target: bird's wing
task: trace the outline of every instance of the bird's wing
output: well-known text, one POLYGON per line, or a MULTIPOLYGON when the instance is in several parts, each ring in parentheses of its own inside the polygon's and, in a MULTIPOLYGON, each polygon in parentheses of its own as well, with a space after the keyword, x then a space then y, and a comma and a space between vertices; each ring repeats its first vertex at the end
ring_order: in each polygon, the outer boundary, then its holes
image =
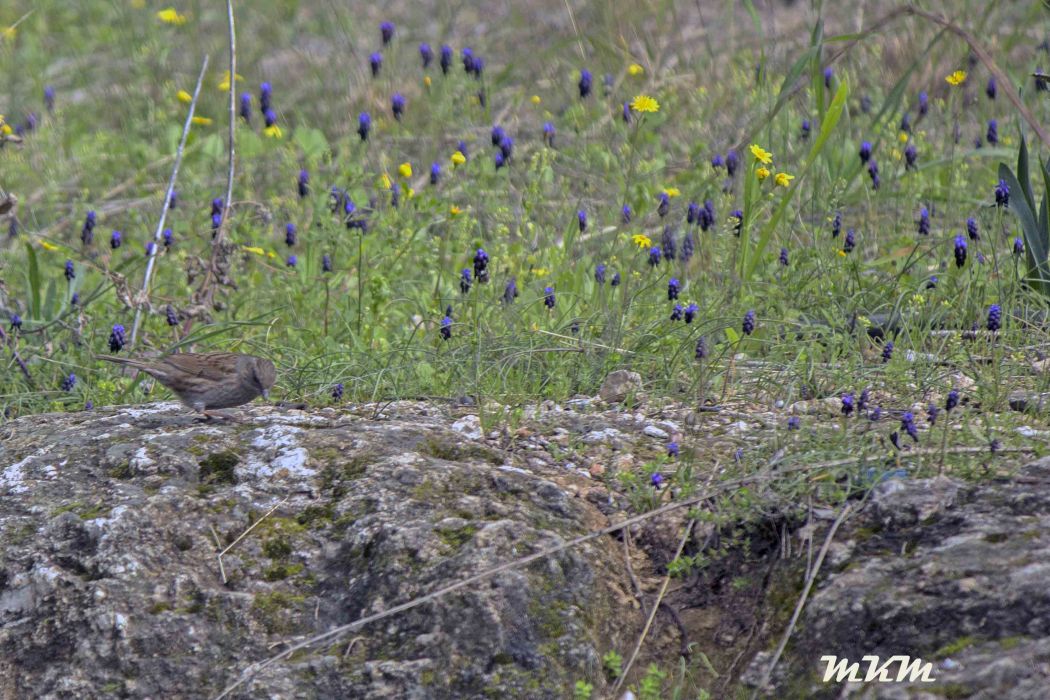
POLYGON ((167 364, 178 372, 208 380, 218 382, 229 378, 230 374, 236 370, 237 355, 229 353, 178 353, 166 357, 158 364, 162 365, 167 364))

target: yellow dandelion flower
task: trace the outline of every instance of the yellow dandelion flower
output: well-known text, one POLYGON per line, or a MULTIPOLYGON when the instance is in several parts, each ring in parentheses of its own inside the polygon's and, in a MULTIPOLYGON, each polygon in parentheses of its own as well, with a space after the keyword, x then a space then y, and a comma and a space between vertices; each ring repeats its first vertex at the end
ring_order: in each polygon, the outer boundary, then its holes
POLYGON ((451 162, 456 166, 460 165, 465 163, 467 159, 463 153, 457 150, 452 154, 451 158, 451 162))
POLYGON ((790 182, 795 176, 789 174, 784 172, 780 172, 775 176, 775 181, 776 185, 785 187, 789 186, 790 182))
POLYGON ((263 132, 266 137, 270 138, 279 139, 283 138, 283 132, 279 126, 275 123, 268 127, 264 128, 263 132))
POLYGON ((246 252, 252 253, 256 255, 264 255, 265 253, 264 249, 260 247, 246 246, 242 246, 242 250, 246 252))
POLYGON ((535 105, 539 105, 542 101, 539 95, 532 95, 530 98, 531 103, 535 105))
POLYGON ((836 252, 839 257, 843 257, 843 258, 847 256, 847 254, 844 250, 840 249, 839 248, 836 252))
POLYGON ((192 102, 192 95, 184 90, 179 90, 176 94, 177 99, 181 102, 188 104, 192 102))
POLYGON ((53 244, 47 241, 41 240, 41 245, 45 250, 53 252, 59 250, 59 246, 53 244))
POLYGON ((636 63, 632 63, 627 69, 628 74, 632 76, 639 76, 644 74, 644 68, 640 65, 636 63))
MULTIPOLYGON (((224 91, 228 91, 230 87, 230 71, 227 69, 224 73, 220 81, 217 85, 218 89, 224 91)), ((235 81, 243 80, 243 77, 238 74, 235 77, 235 81)))
POLYGON ((650 238, 644 234, 636 234, 632 236, 632 242, 636 245, 641 249, 646 249, 652 247, 652 242, 650 238))
POLYGON ((210 118, 199 116, 194 116, 192 119, 192 123, 204 126, 210 126, 214 121, 210 118))
POLYGON ((462 211, 462 209, 456 205, 452 205, 449 210, 450 216, 454 217, 458 216, 462 211))
POLYGON ((664 192, 671 198, 677 197, 681 194, 679 189, 674 187, 665 188, 664 192))
POLYGON ((641 113, 655 113, 659 111, 660 107, 659 103, 652 97, 645 95, 637 95, 631 102, 629 106, 633 111, 641 113))
POLYGON ((186 16, 180 13, 173 8, 169 7, 158 12, 156 16, 162 22, 177 26, 185 24, 186 20, 186 16))
POLYGON ((426 75, 423 79, 424 86, 427 88, 430 88, 432 84, 432 80, 430 76, 426 75))
POLYGON ((957 86, 963 83, 967 77, 967 72, 963 70, 957 70, 945 77, 946 82, 953 86, 957 86))
POLYGON ((903 132, 900 132, 898 138, 901 143, 907 143, 909 139, 909 135, 905 132, 901 131, 903 132))
POLYGON ((760 167, 755 171, 758 179, 761 181, 765 180, 770 174, 770 170, 764 167, 760 167))
POLYGON ((12 127, 5 122, 4 115, 0 114, 0 135, 8 135, 12 133, 12 127))
POLYGON ((380 177, 380 183, 383 189, 391 189, 392 183, 388 175, 384 173, 380 177))
POLYGON ((772 153, 765 150, 756 144, 752 144, 750 147, 750 151, 757 161, 767 165, 772 163, 772 153))
POLYGON ((405 162, 399 165, 398 170, 399 175, 403 178, 411 178, 413 173, 411 165, 409 162, 405 162))
POLYGON ((549 273, 549 269, 540 267, 542 268, 534 268, 532 271, 535 277, 546 277, 549 273))

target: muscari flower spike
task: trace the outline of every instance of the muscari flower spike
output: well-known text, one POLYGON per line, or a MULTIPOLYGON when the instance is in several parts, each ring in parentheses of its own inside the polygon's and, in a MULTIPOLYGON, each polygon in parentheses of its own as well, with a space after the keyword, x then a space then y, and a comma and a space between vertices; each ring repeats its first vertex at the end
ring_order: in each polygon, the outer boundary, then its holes
POLYGON ((1009 199, 1010 193, 1009 188, 1005 180, 1000 179, 995 189, 995 198, 996 206, 1001 207, 1007 207, 1009 203, 1009 199))
POLYGON ((930 231, 930 219, 928 207, 924 206, 920 210, 920 214, 918 224, 918 235, 929 235, 930 231))
POLYGON ((488 270, 489 256, 482 248, 478 248, 473 259, 474 274, 480 284, 488 281, 488 270))
POLYGON ((663 481, 663 476, 658 472, 652 472, 650 479, 650 483, 653 488, 659 489, 663 481))
POLYGON ((672 301, 678 299, 680 291, 680 283, 677 278, 671 277, 668 283, 668 300, 672 301))
POLYGON ((711 164, 712 168, 716 170, 720 168, 724 167, 725 163, 722 156, 719 154, 715 154, 711 160, 711 164))
POLYGON ((290 222, 286 224, 285 231, 285 241, 287 246, 292 247, 297 243, 297 229, 294 223, 290 222))
POLYGON ((152 257, 156 249, 155 241, 149 241, 145 246, 145 257, 152 257))
POLYGON ((954 389, 948 392, 945 403, 945 411, 949 413, 958 406, 960 397, 959 392, 954 389))
POLYGON ((657 211, 661 218, 666 216, 669 212, 670 198, 667 192, 661 192, 659 196, 659 203, 657 211))
POLYGON ((841 231, 841 222, 842 224, 841 212, 837 212, 833 220, 832 227, 832 238, 838 237, 841 231))
POLYGON ((362 141, 367 140, 371 129, 371 118, 369 112, 363 112, 359 114, 357 131, 362 141))
POLYGON ((503 302, 506 304, 511 304, 520 295, 516 283, 516 278, 511 277, 506 284, 503 295, 503 302))
POLYGON ((633 213, 631 208, 629 204, 624 204, 621 210, 621 220, 624 225, 631 223, 633 213))
POLYGON ((369 56, 369 61, 373 78, 377 77, 379 74, 381 69, 383 58, 381 52, 374 52, 369 56))
POLYGON ((848 253, 852 252, 855 247, 855 232, 853 228, 849 228, 846 233, 843 245, 843 252, 848 253))
POLYGON ((853 392, 843 393, 841 397, 841 411, 844 416, 848 418, 853 413, 855 406, 855 400, 853 392))
POLYGON ((735 220, 733 225, 734 227, 734 235, 739 237, 742 229, 743 215, 742 210, 737 209, 730 213, 730 218, 735 220))
POLYGON ((94 211, 88 211, 86 217, 81 234, 82 243, 86 246, 91 245, 93 241, 93 232, 96 225, 96 215, 94 211))
POLYGON ((755 329, 756 325, 755 314, 755 310, 748 310, 745 314, 742 324, 742 331, 744 335, 751 335, 755 329))
POLYGON ((462 294, 467 294, 470 290, 472 286, 472 276, 470 268, 464 268, 461 270, 460 285, 460 290, 462 294))
POLYGON ((109 340, 109 348, 111 352, 118 352, 125 346, 126 342, 125 327, 119 323, 112 326, 111 333, 109 340))
POLYGON ((904 113, 899 126, 900 130, 906 134, 910 134, 912 132, 912 128, 910 119, 910 115, 908 113, 904 113))
POLYGON ((591 92, 593 80, 591 72, 585 69, 581 70, 578 86, 581 99, 582 98, 586 98, 591 92))
POLYGON ((880 185, 880 179, 877 162, 874 158, 871 158, 868 165, 868 172, 872 182, 872 187, 874 190, 878 190, 880 185))
POLYGON ((920 116, 925 116, 928 111, 928 96, 926 91, 921 91, 918 96, 918 112, 920 116))
POLYGON ((331 392, 331 396, 333 400, 338 401, 342 399, 344 392, 344 387, 343 383, 338 383, 333 386, 331 392))
POLYGON ((550 122, 544 122, 543 128, 544 140, 547 146, 553 148, 556 134, 555 126, 550 122))
POLYGON ((960 234, 955 237, 954 242, 954 254, 957 267, 962 267, 965 265, 967 256, 967 243, 965 238, 960 234))
POLYGON ((300 198, 304 198, 308 196, 309 192, 309 172, 305 169, 301 169, 297 181, 297 190, 300 198))
POLYGON ((690 201, 688 205, 687 210, 687 224, 691 225, 697 223, 699 218, 700 206, 698 203, 690 201))
POLYGON ((544 290, 544 302, 545 306, 549 309, 553 309, 556 304, 556 299, 554 290, 552 286, 547 286, 544 290))
POLYGON ((71 282, 76 277, 74 265, 72 260, 66 260, 65 262, 64 275, 67 280, 71 282))
POLYGON ((169 201, 168 209, 171 210, 176 208, 178 200, 179 194, 178 190, 173 189, 169 201))
POLYGON ((705 202, 698 215, 697 221, 702 231, 707 231, 715 222, 716 216, 712 200, 708 199, 705 202))
POLYGON ((918 431, 914 421, 914 416, 912 412, 905 412, 901 419, 901 429, 905 431, 915 442, 918 442, 918 431))
POLYGON ((289 255, 286 261, 286 266, 291 268, 295 268, 297 264, 297 256, 293 254, 294 255, 289 255))
POLYGON ((462 60, 465 72, 469 74, 473 71, 473 64, 474 58, 472 50, 468 47, 465 47, 461 53, 462 60))
POLYGON ((996 304, 992 304, 988 309, 987 320, 987 330, 994 333, 1000 330, 1001 326, 1002 313, 1000 305, 996 304))
POLYGON ((673 308, 670 317, 670 321, 678 321, 682 320, 683 316, 684 310, 681 304, 676 303, 673 308))
POLYGON ((975 241, 975 242, 980 240, 979 230, 977 221, 972 216, 966 220, 966 228, 969 239, 975 241))
POLYGON ((883 347, 882 354, 882 359, 883 363, 888 363, 892 358, 894 348, 894 344, 892 340, 887 340, 883 347))
POLYGON ((122 243, 122 236, 120 231, 114 230, 111 235, 110 244, 112 249, 116 249, 120 247, 122 243))
POLYGON ((55 101, 55 90, 51 85, 44 87, 44 99, 46 108, 49 113, 53 112, 55 101))
POLYGON ((865 95, 861 97, 860 105, 862 113, 867 114, 870 112, 872 105, 872 101, 869 95, 865 95))
POLYGON ((808 139, 811 131, 811 124, 809 119, 803 119, 801 124, 800 131, 800 137, 803 139, 808 139))
POLYGON ((939 408, 931 402, 928 406, 926 411, 928 423, 932 426, 935 425, 939 412, 939 408))
POLYGON ((395 32, 395 25, 391 22, 385 21, 380 24, 381 37, 383 45, 389 44, 393 37, 395 32))
POLYGON ((699 309, 698 305, 694 303, 689 303, 691 304, 687 305, 684 311, 684 319, 686 324, 691 324, 697 313, 699 309))
POLYGON ((252 97, 249 92, 243 92, 240 96, 239 111, 239 115, 245 122, 250 124, 251 120, 251 113, 252 97))
POLYGON ((440 50, 440 65, 443 74, 447 75, 451 65, 453 53, 452 48, 447 45, 443 45, 440 50))
POLYGON ((800 430, 800 418, 797 416, 789 416, 787 423, 787 430, 800 430))
POLYGON ((785 247, 781 247, 779 256, 778 260, 781 265, 785 267, 789 266, 789 250, 785 247))
POLYGON ((677 244, 674 231, 669 226, 665 226, 662 234, 661 243, 664 257, 669 261, 675 260, 677 253, 677 244))
POLYGON ((988 81, 986 87, 986 94, 989 99, 993 100, 996 98, 997 90, 997 85, 995 77, 991 76, 988 81))
POLYGON ((74 388, 77 382, 77 378, 74 373, 70 373, 67 377, 64 378, 61 384, 61 390, 67 392, 71 392, 74 388))
POLYGON ((739 165, 739 158, 735 150, 730 149, 725 156, 725 164, 728 176, 732 178, 737 170, 739 165))
POLYGON ((677 458, 680 453, 680 448, 677 442, 673 441, 667 444, 667 451, 668 457, 673 458, 677 458))
POLYGON ((687 231, 683 239, 682 252, 682 258, 686 263, 690 260, 694 252, 694 246, 693 233, 687 231))
POLYGON ((332 272, 332 261, 330 255, 324 254, 322 257, 322 271, 326 273, 332 272))
POLYGON ((992 119, 988 121, 987 128, 986 139, 989 144, 994 146, 998 144, 997 120, 992 119))
POLYGON ((260 85, 260 111, 264 113, 271 108, 272 88, 269 82, 265 82, 260 85))
POLYGON ((421 43, 419 46, 419 51, 422 62, 422 66, 424 69, 428 68, 433 59, 433 51, 428 43, 421 43))
POLYGON ((606 280, 606 275, 607 265, 601 263, 596 266, 594 273, 595 279, 599 285, 604 285, 606 280))
POLYGON ((700 336, 697 341, 694 356, 697 361, 701 361, 707 357, 709 353, 706 339, 704 336, 700 336))
POLYGON ((651 267, 655 267, 659 265, 661 260, 661 249, 657 246, 652 246, 649 251, 648 263, 651 267))
POLYGON ((171 305, 167 305, 165 309, 166 322, 169 327, 173 327, 178 325, 178 320, 177 315, 175 309, 171 305))
POLYGON ((499 142, 500 151, 505 160, 509 160, 513 153, 514 142, 513 138, 508 135, 504 135, 499 142))
POLYGON ((451 330, 453 322, 451 316, 447 315, 440 321, 440 335, 446 341, 451 339, 451 330))
POLYGON ((866 409, 870 396, 870 389, 867 387, 864 388, 858 398, 857 403, 857 411, 863 411, 866 409))
POLYGON ((588 225, 588 221, 586 211, 581 209, 577 213, 578 226, 581 233, 585 231, 588 225))
POLYGON ((1021 237, 1014 238, 1013 249, 1014 254, 1019 256, 1024 254, 1025 250, 1024 243, 1021 237))
POLYGON ((431 164, 430 173, 430 185, 437 185, 440 179, 442 173, 441 166, 439 162, 435 162, 431 164))
POLYGON ((10 330, 21 330, 23 322, 19 314, 13 313, 10 317, 10 330))
POLYGON ((618 287, 621 283, 621 274, 617 271, 614 273, 610 283, 612 287, 618 287))
POLYGON ((824 83, 826 88, 830 88, 834 74, 833 69, 829 66, 824 69, 823 73, 824 83))
POLYGON ((906 169, 911 169, 915 167, 917 162, 917 147, 913 144, 909 144, 904 151, 906 169))
POLYGON ((391 104, 393 115, 396 120, 400 121, 404 112, 405 106, 405 98, 399 93, 395 93, 391 99, 391 104))
POLYGON ((872 149, 871 143, 867 141, 862 141, 858 154, 862 163, 865 163, 869 161, 871 157, 872 149))

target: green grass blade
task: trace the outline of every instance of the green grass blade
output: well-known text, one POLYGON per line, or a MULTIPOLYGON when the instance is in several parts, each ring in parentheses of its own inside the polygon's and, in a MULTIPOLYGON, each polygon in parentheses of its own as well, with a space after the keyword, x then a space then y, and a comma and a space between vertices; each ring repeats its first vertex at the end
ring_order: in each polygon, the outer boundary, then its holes
POLYGON ((40 319, 41 301, 41 280, 38 262, 35 250, 31 244, 27 242, 25 246, 27 253, 28 264, 27 271, 30 290, 30 316, 35 319, 40 319))

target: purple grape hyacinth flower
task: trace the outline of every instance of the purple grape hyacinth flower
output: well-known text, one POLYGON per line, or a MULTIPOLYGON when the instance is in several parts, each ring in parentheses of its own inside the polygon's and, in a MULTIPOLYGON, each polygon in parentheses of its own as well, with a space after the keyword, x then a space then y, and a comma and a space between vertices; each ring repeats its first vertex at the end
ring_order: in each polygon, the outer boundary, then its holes
POLYGON ((824 83, 826 88, 830 88, 834 75, 834 70, 829 66, 824 69, 823 74, 824 83))
POLYGON ((166 228, 162 233, 163 243, 165 247, 169 249, 173 246, 174 242, 172 229, 166 228))
POLYGON ((175 310, 169 303, 165 309, 166 322, 169 327, 173 327, 178 325, 178 318, 175 310))
POLYGON ((440 321, 440 335, 446 341, 451 339, 451 330, 453 322, 452 318, 448 314, 440 321))
POLYGON ((926 206, 921 206, 917 230, 919 235, 929 235, 930 231, 930 220, 929 211, 926 206))
POLYGON ((655 267, 659 265, 661 260, 661 250, 659 246, 652 246, 649 251, 648 263, 651 267, 655 267))
POLYGON ((269 82, 263 82, 260 86, 260 112, 264 113, 271 109, 272 87, 269 82))
POLYGON ((375 52, 370 55, 369 60, 372 76, 374 78, 378 77, 380 72, 383 60, 382 54, 379 52, 375 52))
POLYGON ((369 112, 363 112, 359 114, 357 131, 362 141, 367 140, 371 129, 371 118, 369 112))
POLYGON ((578 86, 581 99, 582 98, 586 98, 590 94, 592 89, 593 79, 591 72, 589 70, 583 69, 581 71, 578 86))
POLYGON ((853 413, 855 406, 855 398, 852 392, 841 394, 841 411, 844 416, 848 418, 853 413))
POLYGON ((787 423, 787 428, 789 431, 796 430, 800 430, 800 418, 797 416, 789 416, 787 423))
POLYGON ((892 340, 887 340, 884 345, 881 356, 883 363, 888 363, 892 358, 894 348, 894 344, 892 340))
POLYGON ((756 325, 755 310, 748 310, 744 316, 742 324, 742 331, 744 335, 750 335, 754 332, 756 325))
POLYGON ((928 111, 928 96, 926 91, 920 91, 918 98, 918 112, 920 116, 925 116, 928 111))
POLYGON ((915 145, 909 143, 904 150, 905 162, 906 171, 916 167, 917 159, 917 149, 915 145))
POLYGON ((621 220, 624 225, 631 223, 633 213, 631 208, 629 204, 624 204, 621 210, 621 220))
POLYGON ((120 231, 114 230, 111 235, 110 244, 112 249, 116 249, 120 247, 122 243, 122 236, 120 231))
POLYGON ((1000 179, 995 189, 995 198, 996 206, 1001 207, 1007 207, 1009 203, 1010 190, 1005 180, 1000 179))
POLYGON ((430 185, 437 185, 441 177, 442 171, 440 162, 435 162, 431 164, 430 173, 430 185))
POLYGON ((697 361, 700 361, 704 359, 708 356, 709 352, 705 336, 700 336, 697 341, 694 356, 697 361))
POLYGON ((733 224, 734 228, 734 235, 739 237, 742 229, 743 217, 743 211, 738 209, 730 212, 730 218, 735 220, 733 224))
POLYGON ((800 132, 800 137, 807 140, 810 135, 811 129, 811 124, 809 119, 803 119, 801 123, 800 132))
POLYGON ((553 309, 556 304, 556 299, 554 290, 552 286, 547 286, 544 290, 544 305, 549 309, 553 309))
POLYGON ((111 333, 109 340, 109 348, 111 352, 118 352, 125 346, 126 342, 125 327, 119 323, 112 326, 111 333))
POLYGON ((285 231, 285 241, 287 246, 291 247, 297 244, 297 229, 294 223, 290 222, 286 224, 285 231))
POLYGON ((249 124, 251 123, 252 102, 252 95, 248 92, 244 92, 240 95, 239 110, 239 115, 245 122, 249 124))
POLYGON ((998 144, 997 120, 992 119, 988 121, 986 135, 986 139, 989 144, 994 146, 998 144))
POLYGON ((985 91, 988 98, 992 100, 996 99, 997 89, 997 85, 995 77, 991 76, 988 81, 986 87, 985 91))
POLYGON ((294 255, 289 255, 286 261, 286 266, 288 267, 295 268, 297 264, 297 256, 293 254, 294 255))
POLYGON ((673 441, 667 444, 667 451, 668 457, 673 458, 677 458, 680 453, 680 448, 677 442, 673 441))
POLYGON ((676 303, 673 308, 670 317, 670 321, 679 321, 683 319, 684 309, 681 304, 676 303))
POLYGON ((992 304, 988 309, 987 320, 987 330, 994 333, 1000 330, 1001 326, 1002 313, 1000 305, 996 304, 992 304))
POLYGON ((553 148, 556 134, 555 126, 550 122, 545 122, 543 126, 543 130, 544 142, 548 147, 553 148))
POLYGON ((694 303, 689 303, 691 304, 687 305, 684 311, 684 319, 686 324, 691 324, 697 313, 699 309, 698 305, 694 303))
POLYGON ((344 387, 343 383, 338 383, 333 386, 331 392, 331 396, 333 400, 338 401, 342 399, 344 392, 344 387))
POLYGON ((322 257, 322 271, 329 274, 333 270, 331 258, 329 254, 324 254, 322 257))
POLYGON ((67 392, 71 392, 74 388, 77 382, 77 378, 74 373, 70 373, 67 377, 64 378, 61 384, 61 390, 67 392))
POLYGON ((789 266, 789 250, 785 247, 781 247, 779 256, 778 260, 781 265, 785 267, 789 266))
POLYGON ((601 263, 596 266, 594 273, 595 279, 599 285, 605 285, 607 266, 603 263, 601 263))
POLYGON ((468 294, 472 286, 472 276, 470 268, 464 268, 461 270, 460 285, 460 290, 463 295, 468 294))
POLYGON ((662 218, 668 214, 670 205, 670 195, 666 192, 661 192, 659 196, 659 203, 657 211, 659 216, 662 218))
POLYGON ((678 299, 679 297, 681 287, 678 278, 671 277, 668 283, 668 300, 673 301, 678 299))
POLYGON ((49 113, 54 112, 55 98, 55 89, 49 85, 45 86, 43 94, 46 108, 49 113))
POLYGON ((945 405, 945 410, 949 413, 958 406, 960 397, 959 392, 953 389, 947 393, 945 405))
POLYGON ((868 172, 872 182, 872 186, 873 190, 878 190, 880 185, 880 179, 877 162, 875 158, 871 158, 868 164, 868 172))
POLYGON ((400 121, 404 113, 406 101, 404 97, 399 93, 395 93, 391 99, 391 106, 393 115, 396 120, 400 121))
POLYGON ((516 283, 516 277, 511 277, 506 284, 505 287, 502 299, 504 304, 511 304, 520 295, 516 283))
POLYGON ((914 421, 914 416, 912 412, 905 412, 901 419, 901 429, 905 431, 915 442, 918 442, 918 431, 914 421))
POLYGON ((979 230, 977 221, 972 216, 966 220, 966 229, 968 237, 975 242, 980 240, 979 230))
POLYGON ((957 267, 961 268, 965 265, 967 256, 967 243, 961 234, 955 237, 954 242, 954 254, 957 267))
POLYGON ((395 25, 391 22, 385 21, 380 24, 381 37, 383 45, 389 44, 393 37, 395 32, 395 25))
POLYGON ((843 245, 843 252, 848 253, 852 252, 855 247, 855 232, 853 228, 847 229, 843 245))
POLYGON ((711 167, 716 170, 725 166, 723 158, 720 154, 715 154, 711 159, 711 167))
POLYGON ((67 281, 71 282, 76 277, 74 265, 73 261, 67 259, 65 262, 64 271, 64 275, 67 281))
POLYGON ((1013 250, 1014 254, 1019 256, 1024 254, 1025 248, 1022 238, 1018 237, 1014 239, 1013 250))
POLYGON ((732 178, 737 170, 739 165, 739 158, 735 150, 730 149, 725 156, 725 164, 728 176, 732 178))
POLYGON ((860 146, 858 154, 862 163, 866 163, 870 160, 872 152, 872 148, 871 143, 867 141, 863 141, 860 146))
POLYGON ((440 52, 440 66, 443 74, 447 75, 451 65, 453 54, 452 48, 448 45, 442 45, 440 52))
POLYGON ((474 275, 479 283, 484 283, 488 281, 488 271, 487 269, 490 258, 483 248, 478 248, 473 259, 474 275))
POLYGON ((21 329, 23 324, 22 319, 20 315, 16 313, 12 313, 10 317, 10 328, 12 331, 21 329))
POLYGON ((690 201, 687 207, 687 224, 691 225, 697 223, 699 218, 700 206, 697 202, 690 201))
POLYGON ((835 238, 839 236, 841 232, 841 225, 842 221, 841 212, 836 212, 835 216, 832 223, 832 238, 835 238))
POLYGON ((588 221, 586 211, 581 209, 577 213, 578 226, 581 233, 585 231, 587 227, 588 221))

